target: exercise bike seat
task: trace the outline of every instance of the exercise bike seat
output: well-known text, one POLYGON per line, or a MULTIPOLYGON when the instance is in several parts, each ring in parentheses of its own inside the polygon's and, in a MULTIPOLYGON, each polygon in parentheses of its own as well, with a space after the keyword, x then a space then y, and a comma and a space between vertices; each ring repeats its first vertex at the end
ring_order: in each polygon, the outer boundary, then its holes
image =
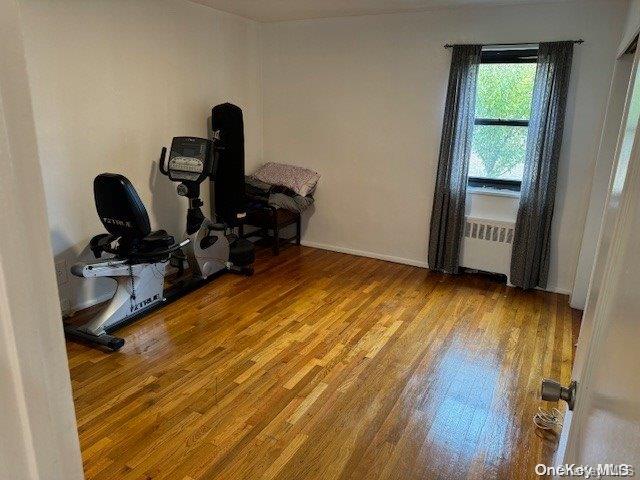
POLYGON ((130 181, 125 176, 118 174, 104 173, 97 176, 94 181, 94 197, 97 211, 99 217, 110 236, 101 242, 93 242, 98 249, 102 243, 118 240, 117 250, 103 248, 103 250, 121 257, 134 257, 138 255, 152 256, 155 252, 161 253, 175 244, 175 239, 164 230, 151 231, 148 213, 142 201, 130 181))
POLYGON ((142 241, 145 247, 153 249, 158 248, 165 248, 170 246, 174 244, 175 240, 173 236, 170 235, 163 229, 154 231, 142 239, 142 241))

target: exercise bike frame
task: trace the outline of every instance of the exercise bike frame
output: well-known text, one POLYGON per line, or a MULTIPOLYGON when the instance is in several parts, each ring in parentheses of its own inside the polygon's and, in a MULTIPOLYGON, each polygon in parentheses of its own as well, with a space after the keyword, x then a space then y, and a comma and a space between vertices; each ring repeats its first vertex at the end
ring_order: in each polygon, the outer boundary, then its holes
MULTIPOLYGON (((182 182, 178 186, 178 194, 189 199, 185 240, 164 250, 152 250, 154 238, 150 238, 150 226, 147 212, 131 183, 120 174, 100 174, 94 182, 94 194, 99 216, 108 233, 94 237, 89 246, 98 259, 103 252, 116 254, 115 258, 100 262, 73 265, 72 270, 74 275, 86 278, 111 277, 119 284, 113 297, 95 318, 80 326, 65 324, 65 332, 67 337, 89 342, 113 350, 119 350, 124 344, 124 339, 110 335, 113 331, 138 319, 143 315, 196 289, 225 272, 253 275, 254 250, 249 241, 250 248, 240 242, 233 232, 240 214, 230 217, 216 213, 216 219, 224 219, 226 223, 214 223, 201 212, 200 185, 205 179, 216 180, 217 154, 227 151, 234 152, 234 160, 241 163, 241 169, 232 171, 232 176, 244 186, 244 159, 241 109, 230 104, 215 106, 212 112, 212 121, 217 108, 222 131, 236 129, 228 137, 232 143, 222 138, 219 129, 212 140, 193 137, 174 137, 169 158, 165 165, 167 148, 163 146, 159 164, 159 171, 173 182, 182 182), (164 272, 171 259, 180 260, 180 272, 184 268, 184 258, 189 265, 190 274, 166 291, 164 289, 164 272), (112 191, 123 190, 119 196, 110 195, 112 191), (96 182, 99 177, 103 182, 97 191, 96 182), (184 255, 175 255, 179 249, 184 255), (227 145, 236 146, 228 151, 227 145), (119 242, 117 248, 112 244, 119 242)), ((157 239, 160 243, 170 238, 163 230, 157 239)))
MULTIPOLYGON (((172 253, 184 247, 189 243, 188 239, 165 250, 137 254, 135 258, 113 258, 99 262, 75 264, 72 268, 72 273, 77 276, 87 278, 96 278, 105 277, 114 279, 118 285, 115 294, 97 315, 89 321, 81 325, 64 324, 65 335, 70 338, 98 345, 114 351, 120 349, 125 343, 124 339, 109 334, 110 333, 138 319, 144 315, 166 303, 167 298, 164 294, 164 272, 172 253), (134 289, 134 277, 139 282, 143 282, 141 299, 132 296, 134 289), (164 258, 159 261, 143 261, 147 258, 164 258)), ((114 251, 107 247, 104 251, 109 252, 114 251)))

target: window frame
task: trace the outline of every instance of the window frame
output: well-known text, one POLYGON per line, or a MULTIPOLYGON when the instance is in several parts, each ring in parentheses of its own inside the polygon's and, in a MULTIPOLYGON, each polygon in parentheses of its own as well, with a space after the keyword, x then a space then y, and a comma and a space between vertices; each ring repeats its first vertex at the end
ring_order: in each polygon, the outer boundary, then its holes
MULTIPOLYGON (((502 49, 490 49, 482 51, 480 63, 491 64, 538 63, 538 46, 534 47, 502 49)), ((476 177, 468 176, 468 186, 479 188, 489 188, 503 190, 520 191, 521 187, 521 181, 517 180, 511 180, 483 177, 476 177)), ((474 120, 474 126, 505 126, 528 127, 530 120, 524 120, 476 117, 474 120)))

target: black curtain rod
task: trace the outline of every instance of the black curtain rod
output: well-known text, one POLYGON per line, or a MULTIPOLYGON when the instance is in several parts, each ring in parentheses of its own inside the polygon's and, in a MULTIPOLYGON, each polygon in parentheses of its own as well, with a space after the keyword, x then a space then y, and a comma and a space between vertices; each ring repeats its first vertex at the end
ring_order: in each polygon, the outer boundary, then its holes
MULTIPOLYGON (((528 45, 537 44, 541 42, 522 42, 520 43, 504 43, 490 44, 486 44, 486 46, 513 46, 528 45)), ((579 39, 577 40, 569 40, 572 42, 576 44, 580 44, 584 43, 584 39, 579 39)), ((446 44, 445 43, 444 48, 451 48, 455 46, 454 44, 446 44)))

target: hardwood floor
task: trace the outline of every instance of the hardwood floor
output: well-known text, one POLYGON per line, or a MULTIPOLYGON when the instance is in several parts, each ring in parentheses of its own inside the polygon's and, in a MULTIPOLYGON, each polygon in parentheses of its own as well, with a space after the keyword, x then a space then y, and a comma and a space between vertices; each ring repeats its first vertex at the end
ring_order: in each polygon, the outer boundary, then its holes
POLYGON ((580 312, 570 310, 567 297, 538 291, 523 292, 475 275, 448 277, 418 268, 302 247, 289 247, 278 258, 261 251, 253 278, 226 275, 120 331, 127 343, 119 353, 104 353, 75 343, 67 343, 79 431, 87 479, 335 479, 536 478, 533 467, 539 462, 549 462, 555 443, 536 434, 531 417, 543 403, 538 399, 539 382, 544 375, 569 382, 580 312))

